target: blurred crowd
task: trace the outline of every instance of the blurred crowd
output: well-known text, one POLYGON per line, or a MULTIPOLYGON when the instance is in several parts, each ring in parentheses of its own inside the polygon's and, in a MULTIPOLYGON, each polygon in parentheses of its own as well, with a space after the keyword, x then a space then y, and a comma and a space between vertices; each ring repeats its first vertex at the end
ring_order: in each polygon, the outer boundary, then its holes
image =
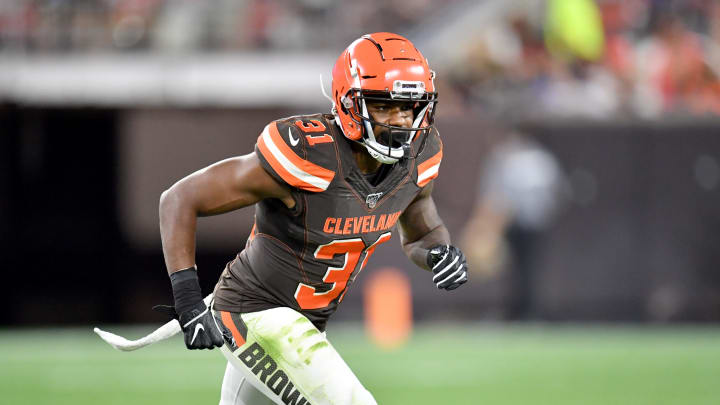
MULTIPOLYGON (((532 0, 541 7, 518 7, 483 25, 462 46, 463 59, 442 70, 443 110, 448 113, 461 112, 470 106, 496 116, 604 118, 622 116, 656 117, 674 115, 720 115, 720 0, 532 0)), ((323 49, 342 50, 358 33, 389 30, 401 33, 420 32, 427 23, 452 8, 471 8, 487 2, 456 0, 297 0, 7 0, 0 2, 0 52, 38 53, 151 51, 156 52, 263 51, 323 49)))
POLYGON ((162 52, 306 49, 341 49, 357 37, 357 33, 393 29, 401 32, 419 23, 424 17, 457 0, 366 0, 362 2, 347 0, 70 0, 3 0, 0 4, 0 49, 11 49, 31 52, 113 50, 149 50, 162 52))
POLYGON ((687 116, 720 115, 720 1, 710 0, 546 0, 539 11, 531 9, 517 10, 488 26, 466 51, 464 63, 456 63, 451 71, 450 83, 459 95, 454 99, 464 105, 477 105, 493 114, 538 117, 558 116, 563 117, 603 118, 625 116, 652 118, 671 115, 687 116))

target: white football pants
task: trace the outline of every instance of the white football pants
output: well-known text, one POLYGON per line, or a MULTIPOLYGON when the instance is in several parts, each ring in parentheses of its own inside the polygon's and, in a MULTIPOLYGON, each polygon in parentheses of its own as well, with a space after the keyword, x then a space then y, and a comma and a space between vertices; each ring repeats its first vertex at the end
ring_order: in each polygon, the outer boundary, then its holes
POLYGON ((256 388, 246 380, 245 376, 229 362, 228 362, 223 380, 219 405, 274 405, 273 401, 263 394, 256 388))
POLYGON ((305 316, 289 308, 282 307, 239 315, 244 324, 237 328, 226 312, 222 320, 233 333, 238 344, 234 348, 227 344, 220 349, 228 361, 222 388, 220 405, 378 405, 371 394, 367 391, 327 339, 305 316), (238 329, 247 327, 245 342, 238 341, 238 329))

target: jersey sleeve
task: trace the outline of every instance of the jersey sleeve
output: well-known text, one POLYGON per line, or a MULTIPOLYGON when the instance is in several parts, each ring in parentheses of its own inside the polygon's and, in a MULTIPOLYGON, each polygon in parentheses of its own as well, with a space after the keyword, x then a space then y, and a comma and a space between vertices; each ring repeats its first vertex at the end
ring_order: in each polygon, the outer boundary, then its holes
POLYGON ((317 148, 309 147, 308 142, 300 129, 285 119, 272 122, 265 127, 262 133, 258 138, 255 148, 256 153, 264 169, 279 182, 301 190, 313 192, 322 192, 326 190, 335 176, 334 162, 323 155, 323 151, 317 148))
POLYGON ((432 130, 428 137, 424 148, 417 159, 417 171, 416 184, 421 188, 427 185, 432 180, 438 176, 443 153, 443 146, 437 130, 432 130))

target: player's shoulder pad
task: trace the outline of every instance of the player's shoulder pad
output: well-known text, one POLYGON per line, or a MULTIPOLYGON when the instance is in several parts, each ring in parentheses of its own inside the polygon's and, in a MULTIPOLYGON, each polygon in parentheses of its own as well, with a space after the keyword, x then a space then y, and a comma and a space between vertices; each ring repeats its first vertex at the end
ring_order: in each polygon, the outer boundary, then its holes
POLYGON ((439 168, 443 154, 443 145, 438 132, 434 127, 427 136, 425 143, 416 159, 417 174, 416 179, 416 183, 419 187, 423 187, 439 175, 439 168))
POLYGON ((328 121, 328 116, 321 114, 296 116, 280 119, 272 122, 266 126, 257 141, 255 149, 263 167, 277 180, 299 189, 314 192, 321 192, 326 190, 334 178, 337 170, 337 156, 333 137, 329 127, 332 123, 328 121))

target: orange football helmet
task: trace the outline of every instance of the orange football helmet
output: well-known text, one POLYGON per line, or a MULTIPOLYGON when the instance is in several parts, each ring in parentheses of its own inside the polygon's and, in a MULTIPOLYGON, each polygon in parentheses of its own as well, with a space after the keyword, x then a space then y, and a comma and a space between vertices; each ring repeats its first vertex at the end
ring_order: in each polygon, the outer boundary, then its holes
POLYGON ((434 83, 435 74, 429 67, 426 59, 409 40, 399 35, 390 33, 374 33, 363 36, 352 43, 338 58, 333 69, 332 89, 333 111, 336 121, 347 138, 362 143, 373 157, 383 163, 396 163, 400 158, 409 157, 410 144, 421 134, 423 141, 433 124, 437 101, 437 94, 434 83), (380 123, 373 120, 368 112, 366 100, 393 101, 406 101, 412 104, 414 116, 412 128, 408 128, 380 123), (373 131, 374 124, 386 128, 390 133, 389 138, 377 139, 373 131))

